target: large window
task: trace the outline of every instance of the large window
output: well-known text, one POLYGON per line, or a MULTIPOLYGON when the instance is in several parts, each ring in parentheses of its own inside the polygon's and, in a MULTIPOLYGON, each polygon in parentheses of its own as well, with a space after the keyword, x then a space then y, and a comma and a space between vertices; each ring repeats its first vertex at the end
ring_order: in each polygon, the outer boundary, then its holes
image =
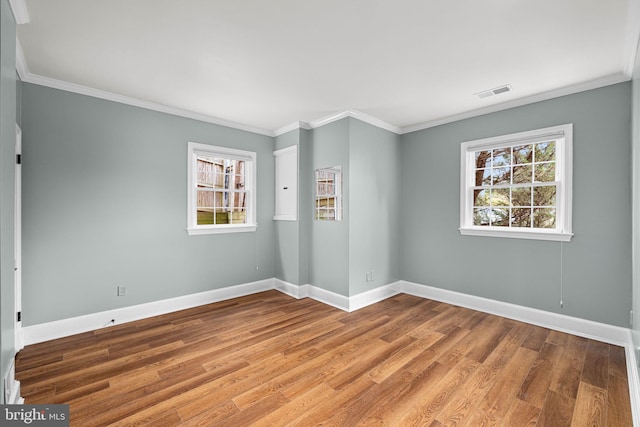
POLYGON ((188 147, 188 183, 188 234, 199 234, 252 231, 256 230, 255 211, 255 166, 256 154, 252 152, 189 142, 188 147))
POLYGON ((467 235, 525 238, 547 240, 569 241, 572 235, 571 224, 571 198, 572 124, 462 143, 461 148, 461 214, 460 233, 467 235))

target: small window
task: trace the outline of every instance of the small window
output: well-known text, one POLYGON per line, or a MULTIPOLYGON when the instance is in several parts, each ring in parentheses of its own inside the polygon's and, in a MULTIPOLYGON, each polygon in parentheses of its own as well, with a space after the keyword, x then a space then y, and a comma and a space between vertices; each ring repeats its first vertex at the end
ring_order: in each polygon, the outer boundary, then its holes
POLYGON ((188 234, 202 234, 255 231, 256 227, 255 214, 255 168, 256 154, 252 152, 189 142, 188 147, 189 154, 188 159, 188 234))
POLYGON ((571 221, 571 196, 572 124, 462 143, 461 148, 461 217, 460 234, 498 237, 510 237, 549 240, 568 241, 572 238, 571 221))
POLYGON ((315 170, 315 220, 341 220, 342 216, 342 184, 341 169, 338 165, 337 167, 325 168, 315 170))

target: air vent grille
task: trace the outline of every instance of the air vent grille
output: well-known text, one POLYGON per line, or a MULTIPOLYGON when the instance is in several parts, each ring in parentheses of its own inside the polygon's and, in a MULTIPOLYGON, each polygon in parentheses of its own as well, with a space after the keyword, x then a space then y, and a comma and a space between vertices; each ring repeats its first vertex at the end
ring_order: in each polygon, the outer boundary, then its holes
POLYGON ((475 94, 477 97, 481 99, 504 93, 506 93, 512 91, 512 87, 508 84, 506 85, 505 85, 488 90, 480 92, 475 94))

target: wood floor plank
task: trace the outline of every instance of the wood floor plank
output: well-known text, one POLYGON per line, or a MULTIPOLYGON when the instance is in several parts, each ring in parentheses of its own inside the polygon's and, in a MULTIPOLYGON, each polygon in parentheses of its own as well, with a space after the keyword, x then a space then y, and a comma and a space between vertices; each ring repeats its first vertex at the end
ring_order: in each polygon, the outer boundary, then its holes
POLYGON ((325 383, 321 383, 315 387, 308 390, 303 394, 297 397, 289 402, 266 414, 257 421, 250 425, 270 427, 276 425, 285 425, 296 422, 298 418, 302 417, 304 413, 308 411, 315 406, 334 395, 335 390, 325 383))
POLYGON ((600 427, 606 426, 607 418, 607 404, 608 402, 607 391, 603 389, 586 382, 581 382, 578 393, 572 419, 572 426, 577 427, 581 426, 600 427))
POLYGON ((506 414, 513 400, 517 399, 517 395, 534 362, 538 358, 538 353, 526 347, 520 347, 514 354, 514 356, 504 368, 501 372, 499 378, 479 403, 478 408, 495 418, 503 418, 506 414))
POLYGON ((575 404, 575 399, 564 394, 553 391, 550 391, 542 409, 538 423, 538 427, 557 427, 570 426, 572 420, 575 404))
POLYGON ((609 345, 609 374, 614 375, 620 378, 627 378, 627 368, 626 364, 625 349, 622 347, 613 345, 609 345))
POLYGON ((610 375, 608 386, 607 417, 607 425, 610 426, 631 427, 633 423, 631 416, 631 412, 628 383, 627 379, 616 375, 610 375))
POLYGON ((525 401, 540 409, 542 408, 551 384, 554 374, 554 370, 558 367, 558 363, 561 358, 564 348, 545 342, 542 347, 528 374, 518 392, 517 397, 521 400, 525 401))
POLYGON ((471 376, 460 392, 456 393, 449 402, 436 417, 436 420, 445 426, 455 426, 460 425, 468 419, 473 411, 477 403, 482 399, 497 380, 497 376, 495 371, 485 366, 480 366, 471 376))
POLYGON ((417 425, 434 427, 606 425, 618 427, 632 424, 624 348, 402 293, 349 314, 310 299, 296 300, 277 291, 269 291, 98 330, 24 348, 16 358, 16 375, 27 403, 69 403, 72 427, 99 426, 210 426, 214 425, 311 426, 417 425))
POLYGON ((361 398, 376 384, 367 377, 360 377, 346 387, 340 390, 336 390, 333 395, 304 412, 296 421, 296 425, 303 426, 312 426, 325 424, 328 414, 332 414, 342 410, 351 411, 361 402, 361 398))
POLYGON ((572 399, 576 398, 580 381, 584 367, 586 352, 586 346, 580 344, 575 337, 568 336, 567 345, 564 346, 564 352, 561 359, 557 363, 549 389, 572 399), (574 342, 578 345, 569 345, 574 342))
POLYGON ((609 377, 608 346, 605 343, 606 351, 602 351, 602 347, 589 346, 586 352, 585 361, 581 378, 581 381, 586 382, 594 386, 606 390, 609 377))
POLYGON ((419 355, 424 352, 445 336, 441 333, 435 332, 428 336, 422 339, 416 339, 405 347, 398 350, 398 351, 376 365, 369 372, 369 377, 377 383, 380 383, 393 374, 419 355))
POLYGON ((519 400, 515 400, 503 419, 503 426, 534 427, 538 425, 541 409, 524 401, 519 400))
MULTIPOLYGON (((425 393, 431 397, 437 383, 442 380, 450 373, 451 369, 437 362, 433 362, 432 364, 398 390, 396 399, 388 400, 369 411, 367 415, 363 417, 361 425, 390 425, 397 424, 400 420, 402 416, 419 405, 420 401, 425 398, 425 393)), ((430 413, 433 417, 435 420, 435 414, 430 413)))
POLYGON ((434 385, 424 381, 417 387, 412 387, 413 392, 401 401, 403 408, 396 406, 384 412, 381 417, 385 424, 422 426, 427 425, 434 421, 440 412, 449 401, 457 390, 464 387, 466 382, 479 365, 475 360, 463 358, 456 366, 452 368, 438 381, 434 385))

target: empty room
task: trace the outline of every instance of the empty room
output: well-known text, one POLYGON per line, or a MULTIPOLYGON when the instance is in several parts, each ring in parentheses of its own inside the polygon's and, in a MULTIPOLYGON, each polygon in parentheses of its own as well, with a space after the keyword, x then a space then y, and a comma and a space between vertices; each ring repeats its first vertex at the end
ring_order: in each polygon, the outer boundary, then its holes
POLYGON ((0 327, 1 425, 165 426, 640 426, 640 253, 640 0, 505 0, 440 2, 412 0, 274 1, 182 0, 0 0, 0 327))

